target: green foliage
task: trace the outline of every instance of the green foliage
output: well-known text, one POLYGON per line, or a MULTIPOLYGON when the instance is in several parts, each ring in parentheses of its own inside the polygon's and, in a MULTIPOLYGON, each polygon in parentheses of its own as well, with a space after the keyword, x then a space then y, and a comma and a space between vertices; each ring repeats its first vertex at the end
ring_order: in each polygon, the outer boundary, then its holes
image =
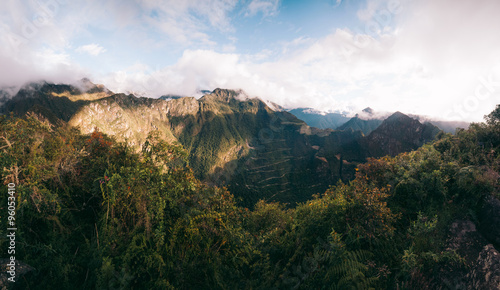
MULTIPOLYGON (((487 124, 477 124, 455 136, 447 135, 435 143, 409 153, 369 160, 357 168, 356 178, 348 183, 341 182, 310 200, 290 209, 283 203, 258 201, 251 210, 239 206, 229 190, 201 183, 188 165, 188 160, 195 161, 180 145, 166 142, 158 132, 150 133, 140 153, 98 131, 85 135, 70 127, 53 128, 48 122, 34 115, 23 118, 0 116, 0 166, 3 170, 1 190, 6 193, 6 183, 14 182, 17 188, 18 258, 38 270, 19 283, 17 288, 48 289, 255 289, 380 289, 416 285, 432 285, 431 279, 443 265, 459 265, 464 260, 454 252, 446 249, 447 230, 453 219, 466 217, 473 218, 483 196, 498 192, 500 139, 495 139, 499 127, 493 114, 487 124)), ((2 194, 0 209, 3 224, 6 197, 2 194)), ((2 231, 0 246, 4 248, 7 242, 2 231)), ((212 146, 223 146, 223 140, 213 142, 212 146)))
POLYGON ((488 125, 494 126, 499 124, 500 122, 500 105, 497 105, 494 111, 493 111, 489 114, 485 116, 485 120, 488 125))

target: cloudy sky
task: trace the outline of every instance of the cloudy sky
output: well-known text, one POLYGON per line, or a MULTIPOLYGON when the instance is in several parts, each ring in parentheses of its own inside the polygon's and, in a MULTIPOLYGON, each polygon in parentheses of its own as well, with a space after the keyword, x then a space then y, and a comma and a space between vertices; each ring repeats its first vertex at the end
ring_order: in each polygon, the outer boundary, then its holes
POLYGON ((68 83, 84 77, 105 85, 115 92, 134 92, 153 97, 165 94, 196 95, 198 90, 215 88, 244 89, 249 95, 272 101, 287 107, 310 107, 325 111, 356 111, 368 106, 376 110, 423 114, 447 119, 479 121, 500 102, 500 0, 467 0, 312 0, 308 1, 274 0, 108 0, 71 1, 67 0, 3 0, 0 15, 0 86, 17 86, 30 81, 43 80, 68 83))

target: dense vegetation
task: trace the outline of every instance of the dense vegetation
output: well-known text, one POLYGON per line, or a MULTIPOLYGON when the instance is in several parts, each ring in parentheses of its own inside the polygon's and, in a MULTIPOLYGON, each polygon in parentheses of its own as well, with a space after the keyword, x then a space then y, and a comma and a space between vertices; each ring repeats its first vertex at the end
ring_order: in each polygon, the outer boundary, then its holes
MULTIPOLYGON (((279 203, 258 202, 251 211, 240 206, 226 189, 206 185, 197 180, 187 163, 188 157, 180 145, 166 143, 158 133, 150 135, 139 153, 98 131, 85 136, 69 126, 55 127, 33 115, 22 118, 0 116, 0 166, 3 170, 0 192, 6 193, 8 181, 17 184, 17 258, 36 269, 15 284, 18 289, 251 289, 278 289, 425 288, 433 283, 443 265, 462 267, 464 258, 446 247, 447 228, 452 220, 462 217, 474 219, 483 197, 498 190, 500 139, 500 107, 486 117, 486 123, 476 124, 453 135, 444 135, 436 142, 409 153, 369 160, 358 167, 355 179, 347 183, 338 183, 324 193, 291 209, 279 203)), ((1 224, 5 225, 7 195, 2 193, 0 200, 1 224)), ((0 248, 7 248, 3 225, 0 235, 0 248)))
POLYGON ((310 200, 313 194, 323 193, 340 179, 346 182, 353 179, 357 165, 366 161, 366 157, 392 156, 419 148, 426 142, 433 140, 439 132, 438 128, 429 124, 423 124, 398 112, 383 121, 372 120, 366 121, 373 132, 364 137, 362 131, 322 129, 310 127, 290 113, 283 111, 274 111, 258 98, 247 98, 242 91, 217 89, 197 100, 193 97, 172 98, 168 100, 137 97, 133 95, 114 94, 103 87, 87 82, 85 92, 71 85, 59 85, 47 83, 33 83, 25 86, 14 96, 0 106, 0 114, 13 112, 19 118, 31 112, 44 117, 57 127, 63 127, 67 124, 79 128, 82 134, 90 134, 96 128, 104 134, 115 137, 117 142, 125 142, 139 152, 150 131, 160 131, 164 140, 168 142, 179 142, 188 154, 188 160, 196 178, 204 182, 226 187, 238 198, 243 199, 238 204, 252 209, 258 200, 286 203, 291 207, 310 200))

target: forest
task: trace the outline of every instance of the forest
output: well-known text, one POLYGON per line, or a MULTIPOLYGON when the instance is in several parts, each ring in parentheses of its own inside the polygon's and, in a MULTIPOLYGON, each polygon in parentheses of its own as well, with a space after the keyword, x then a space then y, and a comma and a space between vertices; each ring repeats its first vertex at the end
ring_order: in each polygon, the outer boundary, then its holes
POLYGON ((414 151, 375 159, 371 158, 358 166, 354 180, 334 184, 326 191, 292 208, 277 202, 260 201, 248 209, 226 187, 218 187, 198 181, 188 163, 188 155, 181 145, 165 141, 158 132, 150 133, 140 152, 98 131, 83 136, 77 128, 66 125, 56 127, 34 113, 21 118, 13 115, 0 115, 0 167, 3 171, 0 189, 0 249, 8 249, 7 226, 8 183, 16 184, 16 259, 31 269, 13 284, 13 289, 434 289, 442 287, 443 281, 469 268, 467 256, 449 245, 451 224, 458 220, 468 220, 481 225, 485 199, 499 197, 500 147, 500 105, 485 118, 485 123, 473 123, 468 130, 457 130, 456 134, 442 134, 439 139, 414 151))

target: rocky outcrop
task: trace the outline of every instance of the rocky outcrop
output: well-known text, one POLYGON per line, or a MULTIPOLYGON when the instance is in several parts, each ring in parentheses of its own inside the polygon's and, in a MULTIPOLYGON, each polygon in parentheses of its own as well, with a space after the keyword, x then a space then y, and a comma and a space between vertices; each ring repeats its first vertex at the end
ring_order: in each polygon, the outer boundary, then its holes
POLYGON ((484 202, 479 212, 478 219, 479 217, 480 225, 479 230, 487 240, 497 247, 500 247, 500 201, 491 195, 486 197, 484 202))
POLYGON ((8 281, 11 276, 8 272, 9 270, 7 265, 10 260, 8 259, 0 259, 0 290, 9 289, 14 289, 16 285, 20 283, 19 281, 26 275, 34 270, 34 268, 20 261, 16 261, 15 277, 14 282, 8 281))
POLYGON ((475 265, 473 265, 472 270, 468 275, 471 282, 468 289, 500 289, 500 254, 491 244, 487 244, 489 245, 484 246, 478 257, 475 265))
POLYGON ((444 289, 500 289, 500 254, 495 248, 477 229, 475 224, 469 220, 459 220, 452 223, 449 234, 448 245, 448 250, 454 250, 464 259, 465 265, 461 267, 446 265, 440 274, 440 283, 444 289))

